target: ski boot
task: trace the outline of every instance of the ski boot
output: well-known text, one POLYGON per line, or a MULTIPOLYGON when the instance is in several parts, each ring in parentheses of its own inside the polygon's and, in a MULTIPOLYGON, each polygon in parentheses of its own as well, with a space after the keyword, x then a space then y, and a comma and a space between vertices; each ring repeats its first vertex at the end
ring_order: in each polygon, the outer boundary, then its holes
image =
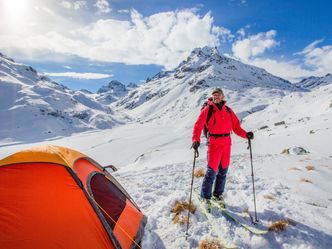
POLYGON ((203 202, 204 206, 208 213, 211 213, 212 208, 212 204, 210 199, 205 199, 207 198, 200 197, 200 200, 203 202))
POLYGON ((214 195, 212 198, 212 200, 216 202, 219 206, 219 207, 223 209, 226 208, 225 202, 223 197, 222 195, 216 196, 218 195, 214 195))

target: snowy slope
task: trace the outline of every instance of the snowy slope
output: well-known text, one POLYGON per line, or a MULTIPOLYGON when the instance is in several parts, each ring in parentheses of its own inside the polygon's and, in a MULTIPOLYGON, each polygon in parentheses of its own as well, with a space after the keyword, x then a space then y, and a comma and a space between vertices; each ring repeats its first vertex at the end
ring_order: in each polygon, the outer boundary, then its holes
POLYGON ((332 75, 330 74, 328 74, 322 77, 315 77, 313 76, 306 78, 295 84, 296 86, 308 89, 312 89, 320 86, 327 85, 332 83, 332 75))
MULTIPOLYGON (((298 249, 309 248, 332 248, 332 162, 331 144, 332 138, 332 85, 330 84, 304 91, 268 74, 264 81, 245 82, 245 77, 255 77, 250 70, 257 73, 267 73, 258 69, 244 66, 226 57, 228 66, 233 63, 236 68, 241 67, 246 68, 233 75, 236 80, 229 82, 214 79, 220 76, 213 68, 223 67, 212 56, 215 52, 203 49, 207 54, 197 51, 173 72, 162 72, 145 84, 129 91, 128 96, 118 100, 110 105, 117 115, 129 115, 127 120, 136 121, 109 129, 88 131, 62 138, 41 142, 29 143, 9 142, 0 137, 0 158, 6 156, 14 152, 37 144, 46 143, 66 146, 82 151, 103 165, 112 164, 119 168, 115 175, 148 217, 148 221, 142 246, 147 249, 178 248, 197 248, 200 241, 205 238, 217 238, 211 226, 200 210, 191 216, 190 235, 186 242, 185 237, 186 225, 173 224, 171 210, 176 201, 188 200, 190 187, 193 153, 190 149, 192 128, 202 103, 215 85, 224 88, 228 103, 243 120, 242 125, 245 130, 255 130, 255 139, 252 141, 258 218, 267 225, 284 218, 292 219, 292 223, 282 233, 271 232, 263 236, 254 235, 214 211, 214 215, 220 236, 242 248, 298 249), (185 76, 179 80, 173 77, 178 69, 185 76), (305 149, 308 153, 299 155, 297 147, 305 149), (179 68, 189 66, 196 69, 190 72, 179 68), (212 64, 207 69, 195 70, 208 63, 212 64), (197 83, 201 79, 205 79, 206 83, 197 83), (192 85, 188 83, 193 79, 197 80, 192 85)), ((254 211, 249 153, 246 141, 233 135, 232 158, 226 188, 225 198, 229 207, 244 214, 249 221, 247 209, 252 216, 254 211)), ((202 142, 196 167, 206 167, 206 144, 202 142)), ((194 180, 195 191, 199 191, 202 179, 194 180)), ((13 95, 12 102, 18 101, 13 95)))
MULTIPOLYGON (((278 233, 272 232, 264 236, 255 236, 217 213, 213 213, 220 230, 220 236, 236 244, 241 248, 269 248, 273 249, 286 248, 332 248, 332 188, 330 180, 332 175, 331 161, 332 155, 329 151, 328 146, 332 138, 330 131, 324 129, 311 134, 307 131, 318 127, 332 128, 331 124, 323 119, 331 120, 331 111, 327 109, 318 114, 312 112, 307 116, 316 122, 309 122, 304 126, 296 122, 287 124, 287 128, 272 125, 268 132, 264 129, 256 132, 253 144, 257 207, 258 217, 265 224, 270 224, 277 220, 288 218, 294 222, 283 232, 278 233), (311 152, 305 155, 281 154, 282 149, 292 146, 301 146, 311 152), (320 144, 311 144, 313 140, 320 141, 320 144), (326 117, 314 120, 319 116, 326 117), (319 151, 325 147, 325 151, 319 151)), ((184 237, 186 225, 173 224, 171 210, 176 201, 188 200, 189 196, 193 151, 189 149, 190 145, 191 128, 153 123, 137 123, 116 127, 110 130, 87 132, 47 143, 62 145, 80 150, 95 159, 103 165, 113 164, 121 169, 114 174, 132 196, 148 217, 148 221, 143 242, 143 248, 197 248, 199 242, 205 238, 216 237, 209 222, 199 210, 191 216, 190 235, 187 242, 184 237)), ((231 208, 238 211, 248 210, 253 215, 253 206, 249 155, 246 142, 233 136, 233 154, 227 184, 226 201, 231 208)), ((278 112, 283 117, 287 117, 289 108, 296 112, 302 112, 303 104, 293 105, 302 99, 308 101, 312 99, 312 93, 306 93, 293 98, 293 102, 282 102, 286 106, 278 112)), ((274 112, 269 112, 266 107, 264 115, 252 114, 258 116, 250 121, 248 116, 243 126, 248 129, 255 126, 254 120, 259 124, 274 116, 274 112)), ((0 157, 21 149, 31 146, 31 143, 13 146, 7 145, 0 152, 0 157)), ((200 157, 195 167, 206 167, 206 146, 204 142, 200 148, 200 157)), ((322 89, 318 92, 324 100, 330 97, 331 91, 322 89)), ((200 187, 201 179, 195 179, 194 184, 195 189, 200 187)))
POLYGON ((0 117, 1 121, 0 138, 17 139, 15 140, 36 139, 65 135, 90 129, 110 128, 118 122, 113 118, 111 110, 94 99, 93 95, 83 91, 77 91, 71 90, 51 80, 44 76, 39 75, 32 67, 17 63, 13 60, 1 54, 0 59, 0 117), (33 131, 33 136, 30 132, 33 131))

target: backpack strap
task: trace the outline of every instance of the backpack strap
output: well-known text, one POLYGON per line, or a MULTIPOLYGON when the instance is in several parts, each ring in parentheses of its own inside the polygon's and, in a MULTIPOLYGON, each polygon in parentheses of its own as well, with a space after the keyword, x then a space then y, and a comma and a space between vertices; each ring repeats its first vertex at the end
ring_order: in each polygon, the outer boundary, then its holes
POLYGON ((213 113, 213 106, 211 105, 209 105, 209 110, 207 116, 206 123, 205 124, 207 125, 213 113))
POLYGON ((231 116, 232 114, 231 108, 226 105, 225 104, 226 109, 230 114, 231 116))
MULTIPOLYGON (((213 111, 213 107, 212 105, 208 105, 210 106, 207 108, 209 108, 205 124, 204 125, 203 132, 205 137, 208 138, 208 132, 209 134, 208 130, 207 125, 211 117, 214 110, 213 111)), ((205 105, 203 108, 206 107, 207 103, 207 101, 205 105)))

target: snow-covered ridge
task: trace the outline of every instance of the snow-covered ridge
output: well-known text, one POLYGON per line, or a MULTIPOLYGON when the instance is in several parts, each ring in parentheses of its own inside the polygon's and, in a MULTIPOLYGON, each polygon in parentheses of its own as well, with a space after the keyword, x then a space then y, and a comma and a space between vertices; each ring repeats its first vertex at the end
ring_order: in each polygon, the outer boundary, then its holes
POLYGON ((296 86, 308 89, 312 89, 318 87, 330 84, 332 84, 332 74, 327 74, 327 75, 320 77, 315 77, 313 76, 306 78, 295 84, 296 86))
POLYGON ((224 89, 227 98, 229 98, 231 105, 236 107, 237 112, 243 113, 242 118, 263 106, 267 106, 273 98, 280 98, 293 91, 306 91, 279 77, 274 76, 263 69, 244 64, 238 61, 220 54, 216 48, 205 47, 201 49, 195 49, 186 60, 180 63, 179 66, 172 71, 161 72, 150 78, 143 84, 134 89, 129 91, 127 95, 110 105, 117 110, 124 111, 139 121, 148 122, 152 120, 161 120, 174 121, 176 116, 184 119, 180 122, 183 124, 190 122, 199 110, 202 104, 209 95, 213 87, 220 87, 224 89), (240 99, 245 100, 245 107, 240 99), (259 94, 260 98, 256 98, 259 94))
MULTIPOLYGON (((0 134, 0 138, 21 138, 26 136, 30 125, 37 132, 36 137, 65 135, 90 129, 100 129, 111 128, 116 124, 128 122, 148 122, 175 123, 180 127, 190 127, 205 100, 210 96, 212 87, 222 87, 226 96, 227 103, 238 115, 241 120, 254 113, 259 113, 270 105, 277 102, 292 93, 303 93, 311 91, 295 85, 260 68, 244 64, 236 60, 220 54, 216 48, 205 47, 194 50, 186 60, 180 63, 178 67, 171 71, 165 71, 148 78, 146 82, 138 86, 131 84, 127 86, 118 81, 112 81, 99 89, 97 93, 92 93, 85 90, 77 91, 72 90, 41 75, 34 68, 19 63, 1 54, 0 59, 0 92, 3 96, 0 100, 0 118, 5 120, 0 134)), ((329 79, 332 75, 328 75, 323 79, 329 79)))
POLYGON ((104 104, 109 104, 125 96, 128 92, 128 91, 137 87, 138 86, 133 83, 132 83, 127 86, 116 80, 112 80, 112 81, 108 83, 108 85, 103 86, 97 91, 96 100, 104 104))
POLYGON ((0 119, 2 120, 0 134, 1 139, 9 139, 14 138, 19 140, 33 137, 37 139, 65 135, 90 129, 99 129, 110 128, 117 123, 109 107, 105 106, 94 99, 93 95, 83 91, 74 91, 41 75, 32 67, 17 63, 13 60, 1 54, 0 59, 0 119))
MULTIPOLYGON (((282 127, 307 125, 315 122, 319 123, 323 119, 327 124, 322 126, 322 127, 327 128, 331 124, 332 112, 332 83, 315 88, 309 92, 294 92, 289 94, 281 99, 275 101, 261 111, 248 116, 245 120, 246 123, 249 123, 258 128, 265 127, 269 130, 273 127, 282 127)), ((316 128, 313 124, 312 128, 313 132, 318 129, 322 129, 320 124, 316 128)))
MULTIPOLYGON (((184 61, 175 69, 175 77, 182 77, 187 72, 192 72, 198 74, 207 71, 208 80, 213 83, 219 82, 220 85, 227 88, 236 88, 243 87, 247 88, 260 86, 261 87, 287 89, 294 89, 294 86, 289 82, 279 77, 274 76, 267 72, 266 70, 242 63, 236 60, 220 54, 216 48, 205 47, 201 49, 195 49, 188 58, 184 61)), ((190 82, 199 89, 201 84, 197 82, 190 82)), ((195 91, 195 87, 191 87, 191 91, 195 91)))

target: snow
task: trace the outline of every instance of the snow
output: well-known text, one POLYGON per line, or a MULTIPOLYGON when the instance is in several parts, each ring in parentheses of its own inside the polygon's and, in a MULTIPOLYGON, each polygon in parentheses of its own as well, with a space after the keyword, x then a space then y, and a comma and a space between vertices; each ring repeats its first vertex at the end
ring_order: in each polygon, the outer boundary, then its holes
MULTIPOLYGON (((104 104, 109 104, 116 101, 117 100, 121 97, 125 96, 128 92, 128 91, 127 87, 120 82, 118 81, 112 80, 114 81, 109 82, 109 84, 105 86, 102 86, 97 92, 98 94, 95 99, 104 104)), ((130 85, 133 87, 134 87, 134 85, 130 85)))
POLYGON ((112 115, 109 107, 104 105, 96 100, 94 95, 85 92, 71 90, 62 85, 52 81, 46 77, 39 75, 37 71, 30 67, 16 62, 2 55, 0 58, 0 118, 2 121, 0 125, 0 138, 10 140, 14 139, 22 141, 27 141, 31 140, 31 130, 38 131, 32 136, 37 140, 52 138, 59 136, 67 136, 81 131, 110 128, 121 122, 112 115))
POLYGON ((311 89, 316 88, 321 86, 330 84, 330 83, 332 80, 332 74, 328 74, 322 77, 316 77, 312 76, 304 79, 294 85, 304 88, 311 89))
MULTIPOLYGON (((200 240, 211 233, 209 224, 201 213, 197 213, 191 216, 190 236, 188 242, 184 238, 185 226, 173 224, 170 211, 176 200, 184 201, 188 199, 190 186, 193 153, 190 149, 190 131, 183 130, 179 133, 171 132, 175 127, 146 124, 130 124, 109 130, 82 133, 72 136, 42 143, 54 144, 66 146, 79 150, 95 159, 103 165, 113 164, 120 169, 114 175, 132 196, 149 219, 146 229, 146 234, 143 244, 143 248, 181 248, 196 247, 200 240)), ((226 232, 222 235, 243 248, 327 248, 331 246, 332 221, 331 210, 331 157, 313 153, 306 155, 284 155, 279 152, 273 153, 268 143, 264 144, 264 149, 259 148, 258 141, 261 135, 256 133, 256 137, 253 143, 255 176, 256 180, 257 212, 260 220, 268 224, 283 218, 289 218, 296 221, 296 226, 289 226, 285 232, 269 234, 263 237, 252 235, 244 229, 220 216, 216 216, 216 221, 226 232), (307 170, 306 166, 315 166, 315 170, 307 170), (306 183, 301 179, 311 180, 306 183), (271 200, 267 196, 273 196, 271 200)), ((253 214, 253 206, 249 155, 244 141, 238 140, 233 146, 232 162, 228 178, 226 200, 229 206, 239 211, 248 208, 253 214)), ((37 143, 25 143, 3 146, 1 152, 1 157, 30 146, 37 143)), ((195 167, 206 167, 206 147, 204 143, 200 148, 200 157, 195 167)), ((195 179, 194 188, 200 188, 201 180, 195 179)), ((291 136, 283 138, 289 143, 294 142, 291 136)), ((329 141, 317 134, 325 144, 329 141)), ((304 147, 311 147, 304 142, 304 147)))
MULTIPOLYGON (((245 65, 239 65, 250 70, 243 71, 241 80, 235 72, 239 84, 221 83, 208 77, 212 75, 222 77, 211 70, 216 64, 201 72, 184 72, 185 78, 173 78, 176 71, 161 74, 148 82, 129 90, 128 94, 106 107, 97 101, 95 95, 83 91, 73 92, 48 82, 49 86, 41 88, 49 93, 44 95, 11 76, 13 80, 9 82, 8 77, 0 76, 1 95, 5 88, 7 92, 0 98, 0 116, 2 121, 0 136, 0 159, 22 149, 41 144, 53 144, 69 147, 83 152, 103 165, 113 164, 119 169, 114 175, 130 194, 148 218, 142 245, 145 248, 196 248, 202 239, 215 237, 216 235, 207 219, 199 210, 190 217, 189 238, 185 239, 186 225, 173 224, 171 210, 176 201, 187 201, 189 196, 194 153, 190 148, 192 128, 202 104, 209 95, 212 87, 219 85, 223 87, 228 104, 242 120, 242 127, 246 130, 254 130, 255 136, 252 145, 258 219, 266 225, 285 218, 289 219, 293 222, 283 232, 271 232, 263 236, 254 235, 216 212, 213 212, 220 236, 242 248, 300 249, 305 248, 332 248, 332 153, 330 147, 332 139, 332 84, 324 84, 308 90, 299 89, 271 75, 265 76, 272 79, 271 87, 267 87, 268 82, 244 85, 244 80, 253 69, 257 74, 262 72, 245 65), (60 130, 64 127, 63 120, 48 115, 42 116, 30 106, 53 108, 58 101, 52 98, 60 98, 59 111, 71 102, 67 99, 71 95, 75 96, 80 105, 67 107, 88 112, 91 116, 89 129, 82 129, 78 123, 71 126, 71 133, 67 134, 60 130), (190 91, 189 80, 204 78, 209 86, 190 91), (111 111, 107 114, 119 121, 110 129, 95 124, 91 121, 104 123, 108 121, 106 113, 108 107, 111 111), (36 119, 42 123, 53 133, 48 136, 41 136, 41 127, 33 123, 36 119), (309 152, 305 154, 300 153, 300 147, 309 152), (24 128, 12 128, 13 124, 24 128), (125 108, 131 104, 136 108, 125 108), (290 154, 281 152, 288 149, 290 154)), ((242 213, 249 219, 246 209, 252 216, 254 212, 250 158, 247 141, 232 134, 233 141, 231 163, 227 179, 225 199, 229 208, 242 213)), ((206 145, 203 140, 199 149, 200 156, 196 162, 196 168, 206 167, 206 145)), ((205 60, 199 57, 189 59, 190 67, 195 69, 211 61, 210 56, 204 56, 205 60)), ((203 178, 194 178, 194 189, 198 193, 203 178)), ((213 51, 204 50, 205 55, 210 53, 220 59, 213 51)), ((0 72, 8 72, 8 63, 15 63, 5 60, 7 67, 0 72)), ((225 57, 229 63, 238 67, 230 58, 225 57)), ((183 62, 179 67, 188 67, 188 62, 183 62)))

